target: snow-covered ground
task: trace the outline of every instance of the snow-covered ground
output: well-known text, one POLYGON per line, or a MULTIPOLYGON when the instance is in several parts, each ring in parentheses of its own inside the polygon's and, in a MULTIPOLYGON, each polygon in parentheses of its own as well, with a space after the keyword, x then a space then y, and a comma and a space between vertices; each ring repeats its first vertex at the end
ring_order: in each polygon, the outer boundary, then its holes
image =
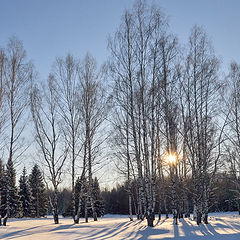
POLYGON ((62 239, 65 240, 71 240, 84 239, 89 240, 93 239, 97 240, 110 239, 118 240, 117 239, 165 239, 199 240, 197 239, 215 240, 240 240, 240 216, 236 213, 216 213, 211 215, 210 213, 209 224, 207 225, 202 224, 198 227, 195 222, 190 219, 183 219, 177 226, 172 224, 172 218, 166 219, 164 215, 161 221, 155 221, 155 226, 152 228, 146 226, 146 221, 143 222, 136 220, 129 222, 127 216, 111 215, 107 215, 99 220, 98 222, 93 222, 91 219, 89 223, 80 222, 77 226, 73 224, 71 218, 60 219, 60 224, 58 225, 53 224, 53 218, 31 219, 10 219, 6 227, 0 226, 0 239, 6 239, 52 240, 62 239))

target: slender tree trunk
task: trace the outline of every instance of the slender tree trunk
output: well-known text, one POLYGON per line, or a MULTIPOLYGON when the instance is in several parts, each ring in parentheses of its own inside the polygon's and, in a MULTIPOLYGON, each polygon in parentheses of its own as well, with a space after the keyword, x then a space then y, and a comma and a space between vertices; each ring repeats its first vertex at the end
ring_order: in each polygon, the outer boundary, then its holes
MULTIPOLYGON (((73 147, 73 151, 72 155, 73 153, 72 160, 72 216, 75 224, 76 222, 77 224, 76 220, 77 216, 76 211, 76 201, 75 186, 75 160, 74 145, 73 147)), ((78 221, 79 223, 79 220, 78 221)))
POLYGON ((172 199, 173 211, 172 209, 173 214, 174 224, 178 224, 177 220, 178 216, 177 204, 176 191, 176 177, 174 173, 174 166, 170 166, 170 173, 172 185, 171 188, 172 186, 172 199))
POLYGON ((208 189, 205 185, 203 195, 204 196, 203 199, 203 222, 206 224, 208 224, 208 189))
POLYGON ((74 220, 75 224, 78 224, 79 222, 81 211, 82 202, 83 192, 84 186, 83 188, 83 183, 81 180, 81 188, 79 193, 79 197, 78 202, 79 200, 78 205, 78 207, 75 219, 74 220))
POLYGON ((88 205, 87 207, 88 203, 88 199, 86 196, 85 203, 85 222, 88 223, 88 205))
POLYGON ((166 219, 168 219, 169 218, 168 213, 167 200, 165 195, 164 202, 164 206, 166 213, 166 219))
MULTIPOLYGON (((126 148, 127 152, 127 179, 128 195, 129 211, 129 215, 130 221, 133 221, 132 210, 132 196, 131 192, 130 177, 130 162, 129 145, 129 117, 127 113, 126 116, 126 144, 127 150, 126 148)), ((127 97, 128 99, 128 96, 127 97)))
POLYGON ((3 226, 6 226, 8 218, 8 214, 7 212, 3 219, 3 226))
POLYGON ((132 199, 131 194, 128 195, 129 203, 129 215, 130 221, 133 221, 132 208, 132 199))
POLYGON ((55 188, 54 197, 53 209, 54 217, 54 222, 55 224, 59 224, 58 209, 58 198, 57 194, 58 194, 56 189, 55 188))
POLYGON ((161 199, 159 199, 159 203, 158 216, 158 220, 161 220, 161 199))

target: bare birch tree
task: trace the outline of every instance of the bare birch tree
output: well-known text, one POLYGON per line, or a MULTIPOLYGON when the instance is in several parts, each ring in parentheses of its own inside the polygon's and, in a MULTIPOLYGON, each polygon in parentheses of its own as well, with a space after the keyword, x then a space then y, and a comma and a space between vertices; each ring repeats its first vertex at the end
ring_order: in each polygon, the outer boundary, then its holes
POLYGON ((80 93, 79 88, 79 80, 78 75, 79 65, 79 61, 72 56, 73 55, 68 54, 65 58, 57 58, 55 63, 53 73, 56 80, 57 88, 58 100, 58 104, 60 112, 61 117, 63 121, 62 126, 63 131, 65 140, 69 148, 70 159, 71 163, 72 187, 72 216, 75 223, 78 223, 79 221, 76 216, 76 198, 75 189, 76 173, 75 169, 77 158, 79 159, 79 155, 81 150, 80 136, 81 132, 80 123, 81 125, 81 116, 80 107, 81 103, 79 97, 80 93))
POLYGON ((131 141, 129 144, 130 152, 134 152, 134 160, 137 166, 139 202, 138 200, 138 215, 140 219, 148 218, 148 226, 153 226, 154 214, 156 202, 156 174, 157 156, 156 143, 157 135, 155 129, 157 125, 156 121, 158 108, 156 107, 159 99, 157 90, 160 73, 159 69, 162 63, 160 53, 160 42, 166 31, 166 19, 160 10, 155 6, 150 7, 143 1, 137 1, 132 10, 126 10, 122 18, 122 22, 114 37, 109 40, 109 47, 112 57, 110 65, 112 76, 114 80, 114 96, 118 107, 127 114, 129 125, 129 134, 131 141))
POLYGON ((9 41, 6 51, 6 65, 4 74, 8 106, 9 110, 10 121, 9 132, 9 155, 8 159, 11 161, 16 161, 22 154, 25 149, 23 147, 23 142, 21 138, 24 129, 26 125, 26 121, 23 122, 24 115, 26 111, 28 104, 28 96, 30 84, 33 76, 33 67, 31 63, 26 61, 26 53, 21 42, 17 38, 13 37, 9 41))
POLYGON ((192 172, 192 176, 194 187, 194 193, 193 197, 195 218, 198 224, 201 223, 202 213, 204 222, 207 223, 208 213, 208 205, 210 189, 212 180, 216 172, 220 155, 220 145, 222 132, 217 123, 218 109, 217 105, 219 97, 219 91, 220 85, 218 79, 218 69, 219 65, 218 60, 214 55, 213 51, 205 33, 200 27, 194 27, 189 38, 189 47, 186 59, 185 68, 182 83, 182 92, 183 98, 182 107, 184 108, 183 112, 183 121, 185 125, 184 131, 187 150, 187 156, 192 172))
MULTIPOLYGON (((6 59, 5 53, 4 49, 1 49, 0 47, 0 132, 1 136, 2 136, 3 132, 2 133, 5 121, 6 123, 6 113, 5 109, 6 105, 6 96, 5 91, 6 86, 5 81, 6 80, 5 77, 6 59)), ((4 139, 1 137, 1 141, 2 140, 4 139)), ((1 147, 3 147, 2 145, 1 147)))
MULTIPOLYGON (((5 130, 7 137, 7 142, 5 146, 8 148, 8 159, 7 161, 9 165, 16 164, 17 162, 26 150, 28 146, 26 146, 23 136, 23 132, 27 123, 27 119, 26 114, 28 104, 29 88, 31 81, 33 77, 33 67, 31 63, 26 60, 26 51, 24 50, 22 42, 15 37, 11 37, 9 41, 7 46, 5 50, 1 50, 0 58, 1 90, 1 104, 0 108, 4 107, 3 106, 2 98, 3 96, 3 89, 5 94, 6 108, 6 112, 8 116, 3 120, 7 121, 7 125, 5 130)), ((9 200, 6 203, 6 215, 4 220, 5 224, 9 215, 10 211, 9 200)))
POLYGON ((63 139, 63 133, 59 121, 60 120, 57 108, 58 104, 57 105, 58 100, 55 87, 56 83, 54 77, 50 74, 46 87, 42 86, 42 87, 33 86, 30 97, 31 99, 31 109, 35 130, 35 138, 39 148, 42 157, 43 157, 45 165, 48 170, 48 174, 46 174, 53 187, 54 191, 54 196, 52 200, 50 197, 50 203, 52 207, 54 219, 54 223, 57 224, 59 223, 58 212, 58 189, 59 185, 62 181, 62 177, 65 160, 66 160, 68 151, 68 146, 65 145, 63 139))
MULTIPOLYGON (((105 138, 101 135, 100 130, 106 118, 107 108, 107 97, 105 94, 101 81, 101 71, 100 74, 97 70, 96 60, 88 53, 83 60, 79 71, 80 91, 80 109, 82 116, 82 131, 83 151, 83 155, 84 169, 88 182, 88 194, 86 198, 85 207, 91 207, 94 221, 97 221, 97 214, 93 197, 93 168, 99 155, 101 151, 101 147, 105 138)), ((89 217, 85 216, 86 223, 89 217)), ((84 212, 87 214, 87 211, 84 212)))
POLYGON ((226 148, 226 155, 227 165, 229 166, 231 175, 233 176, 233 181, 236 188, 232 190, 235 192, 236 200, 238 207, 240 215, 240 163, 239 159, 240 155, 240 100, 240 65, 235 62, 231 62, 230 71, 228 78, 227 85, 226 84, 227 89, 224 103, 225 109, 225 115, 227 115, 228 120, 228 124, 226 128, 225 133, 227 139, 226 148))

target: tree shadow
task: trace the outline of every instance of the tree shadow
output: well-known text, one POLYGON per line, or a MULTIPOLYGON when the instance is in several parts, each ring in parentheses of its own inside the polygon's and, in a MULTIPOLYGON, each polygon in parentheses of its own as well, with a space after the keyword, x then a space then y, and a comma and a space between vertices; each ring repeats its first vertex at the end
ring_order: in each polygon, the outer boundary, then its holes
MULTIPOLYGON (((169 230, 162 229, 158 229, 153 227, 148 227, 144 229, 145 230, 139 231, 137 232, 136 235, 138 238, 138 239, 145 240, 149 238, 150 236, 154 238, 152 239, 157 239, 156 237, 158 234, 160 239, 161 237, 161 235, 164 234, 169 233, 169 230)), ((133 238, 132 239, 136 239, 134 238, 133 238)), ((130 239, 132 238, 128 238, 130 239)))
POLYGON ((155 225, 154 226, 154 227, 158 225, 161 225, 168 219, 170 218, 166 218, 162 220, 160 220, 158 219, 155 225))
POLYGON ((35 232, 27 232, 32 230, 34 229, 41 228, 41 227, 49 225, 50 224, 45 224, 47 225, 40 225, 25 229, 12 232, 4 234, 5 235, 1 235, 1 239, 11 239, 27 236, 32 235, 37 233, 35 232))
POLYGON ((174 224, 174 238, 179 238, 179 225, 174 224))
POLYGON ((166 230, 157 229, 153 227, 142 226, 138 227, 138 226, 141 221, 136 222, 132 221, 134 222, 121 223, 114 227, 106 228, 102 229, 99 231, 95 231, 90 235, 78 238, 76 238, 76 240, 89 239, 87 240, 94 239, 99 239, 103 240, 112 239, 119 239, 119 235, 123 233, 124 235, 124 239, 140 239, 144 240, 148 239, 149 236, 155 235, 159 235, 170 232, 166 230), (132 231, 124 233, 124 232, 128 230, 130 227, 132 231))
MULTIPOLYGON (((168 219, 164 219, 161 221, 157 221, 154 227, 147 227, 146 224, 138 220, 132 222, 128 221, 114 223, 110 225, 98 224, 84 224, 83 222, 79 224, 60 224, 48 230, 49 234, 51 232, 57 236, 61 236, 67 239, 75 237, 76 240, 91 240, 124 239, 138 239, 145 240, 150 238, 167 240, 171 239, 188 240, 198 240, 202 239, 215 240, 234 240, 240 239, 240 227, 239 220, 233 221, 227 221, 223 220, 205 225, 205 224, 196 225, 195 222, 188 219, 181 219, 178 225, 173 225, 173 236, 169 237, 170 230, 166 229, 161 225, 168 219), (164 236, 165 233, 169 236, 164 236), (80 230, 84 228, 84 231, 80 230)), ((7 233, 0 236, 0 239, 14 239, 23 238, 29 236, 34 239, 35 234, 47 233, 45 232, 43 226, 53 226, 53 224, 48 224, 43 225, 43 224, 20 230, 7 233)), ((169 227, 168 222, 165 226, 169 227)))
MULTIPOLYGON (((220 229, 226 228, 227 225, 225 224, 217 224, 213 226, 210 223, 206 224, 194 225, 190 222, 186 222, 185 219, 181 219, 183 220, 181 221, 183 225, 182 228, 183 228, 184 236, 181 236, 180 238, 179 234, 175 228, 179 227, 178 226, 174 227, 174 231, 174 235, 176 239, 181 239, 192 240, 192 239, 196 240, 206 238, 210 240, 230 240, 240 239, 240 231, 236 232, 236 234, 221 234, 216 231, 215 228, 222 228, 220 229), (199 236, 195 234, 198 234, 195 232, 200 231, 203 236, 199 236)), ((232 227, 229 227, 229 229, 232 229, 232 227)))
POLYGON ((49 230, 49 231, 53 232, 51 231, 65 230, 71 228, 71 227, 77 225, 75 224, 65 224, 63 225, 59 224, 56 228, 49 230))
MULTIPOLYGON (((77 238, 78 240, 83 239, 109 239, 110 237, 112 238, 117 235, 125 231, 131 224, 132 226, 134 222, 132 222, 128 221, 130 222, 125 222, 118 224, 114 227, 106 227, 102 229, 99 231, 92 231, 94 232, 90 235, 78 238, 77 238)), ((95 228, 95 226, 91 226, 94 228, 95 228)), ((83 227, 87 227, 89 226, 85 226, 83 227)))

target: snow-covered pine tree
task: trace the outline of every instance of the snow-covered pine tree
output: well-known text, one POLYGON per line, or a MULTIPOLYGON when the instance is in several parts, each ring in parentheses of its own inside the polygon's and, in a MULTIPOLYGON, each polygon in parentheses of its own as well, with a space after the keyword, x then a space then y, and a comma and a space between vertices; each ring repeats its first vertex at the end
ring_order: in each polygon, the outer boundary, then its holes
POLYGON ((45 189, 45 185, 43 179, 43 177, 39 168, 37 164, 35 164, 29 177, 29 183, 30 189, 32 196, 32 201, 31 199, 32 205, 32 216, 35 217, 41 217, 46 215, 47 213, 47 198, 45 189))
POLYGON ((99 184, 97 177, 95 177, 93 181, 93 196, 94 204, 96 211, 98 217, 99 217, 103 216, 105 211, 104 207, 104 203, 102 198, 101 196, 99 184))
POLYGON ((32 211, 31 202, 31 194, 29 185, 28 180, 28 178, 26 173, 26 169, 24 166, 23 172, 20 178, 19 183, 19 200, 21 204, 22 210, 22 216, 25 217, 30 217, 31 215, 31 209, 32 211))
POLYGON ((7 216, 10 217, 19 217, 20 215, 20 206, 19 201, 18 190, 16 186, 16 172, 13 165, 11 158, 10 157, 6 165, 6 169, 4 179, 5 177, 6 185, 6 202, 5 207, 7 212, 7 216))
POLYGON ((7 208, 6 203, 7 205, 7 199, 8 185, 7 174, 4 168, 3 169, 3 173, 0 184, 1 188, 1 200, 0 211, 1 215, 4 219, 3 220, 3 225, 6 225, 7 219, 7 208))

